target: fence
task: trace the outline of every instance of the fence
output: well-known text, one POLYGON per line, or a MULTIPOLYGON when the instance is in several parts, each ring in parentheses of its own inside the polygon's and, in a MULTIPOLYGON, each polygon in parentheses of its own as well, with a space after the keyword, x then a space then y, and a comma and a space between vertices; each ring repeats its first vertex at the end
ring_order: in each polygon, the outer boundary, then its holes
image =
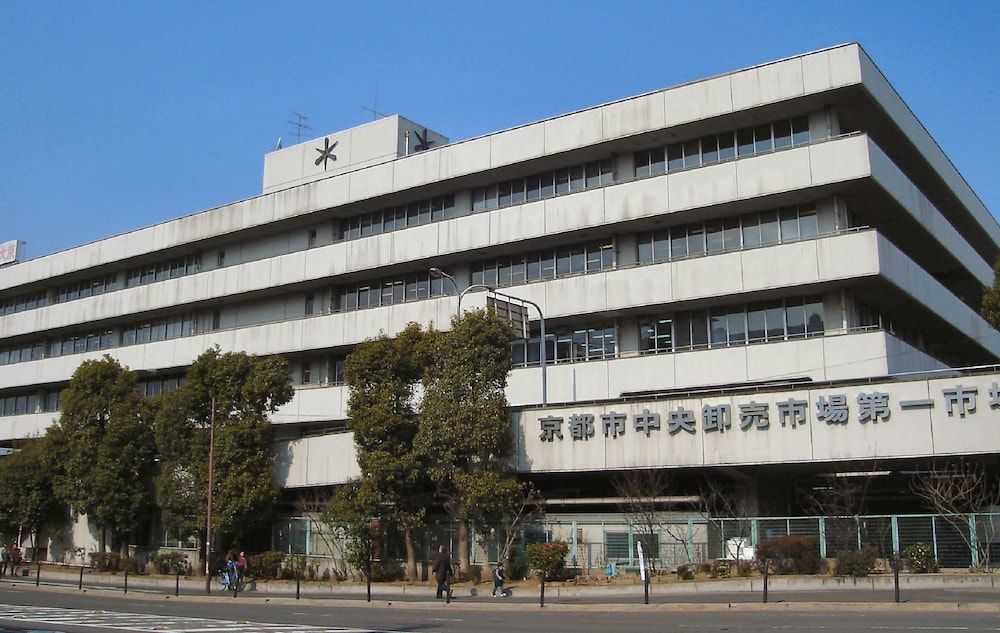
MULTIPOLYGON (((739 556, 750 558, 754 547, 767 540, 792 535, 815 537, 821 558, 834 558, 839 551, 871 547, 883 558, 899 555, 916 542, 930 545, 941 567, 962 568, 987 564, 1000 556, 1000 513, 978 513, 965 515, 871 515, 844 517, 777 517, 709 518, 699 515, 666 517, 656 523, 652 533, 618 516, 610 516, 605 520, 571 518, 567 516, 549 517, 523 527, 515 540, 522 549, 527 543, 560 540, 570 545, 566 565, 586 571, 601 570, 610 563, 627 566, 638 565, 637 543, 642 542, 644 553, 660 568, 734 557, 736 543, 748 546, 739 556)), ((282 520, 272 531, 273 548, 288 553, 320 558, 336 558, 344 542, 315 521, 304 517, 292 517, 282 520)), ((445 545, 452 553, 456 551, 457 530, 452 522, 444 520, 431 523, 413 533, 419 560, 432 561, 438 545, 445 545)), ((472 559, 473 564, 495 564, 502 544, 496 530, 474 525, 469 531, 473 542, 472 559)), ((387 560, 403 559, 402 539, 387 535, 380 547, 380 558, 387 560)))

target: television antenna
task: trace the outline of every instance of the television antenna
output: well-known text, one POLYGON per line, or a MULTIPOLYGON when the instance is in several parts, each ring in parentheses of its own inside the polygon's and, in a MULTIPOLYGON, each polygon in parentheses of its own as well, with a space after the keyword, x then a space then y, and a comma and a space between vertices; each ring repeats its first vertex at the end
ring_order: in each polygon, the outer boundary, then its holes
POLYGON ((378 88, 376 84, 373 102, 373 106, 370 108, 366 106, 362 106, 362 109, 371 113, 373 117, 372 121, 378 120, 378 118, 387 116, 386 114, 378 110, 378 88))
POLYGON ((296 141, 300 141, 304 131, 312 129, 308 122, 308 117, 293 110, 293 115, 295 116, 295 120, 289 120, 288 123, 292 125, 293 129, 292 134, 296 137, 296 141))

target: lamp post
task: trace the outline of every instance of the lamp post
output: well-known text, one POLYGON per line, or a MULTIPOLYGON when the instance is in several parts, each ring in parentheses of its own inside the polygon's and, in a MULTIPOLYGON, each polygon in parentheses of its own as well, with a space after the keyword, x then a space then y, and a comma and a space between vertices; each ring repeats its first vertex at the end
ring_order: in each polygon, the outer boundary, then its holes
POLYGON ((429 271, 432 276, 449 280, 458 294, 458 304, 456 310, 456 316, 461 316, 461 305, 463 297, 470 291, 483 289, 492 292, 496 295, 524 303, 532 306, 538 311, 540 320, 540 336, 541 393, 542 407, 547 406, 547 383, 546 370, 547 362, 545 320, 541 307, 535 302, 499 292, 491 286, 484 284, 472 284, 463 290, 459 291, 458 284, 454 277, 433 266, 429 271))
POLYGON ((216 401, 214 395, 211 399, 210 426, 210 440, 208 460, 208 483, 207 506, 205 556, 206 588, 206 593, 211 594, 211 564, 212 534, 212 515, 214 476, 214 433, 216 401))

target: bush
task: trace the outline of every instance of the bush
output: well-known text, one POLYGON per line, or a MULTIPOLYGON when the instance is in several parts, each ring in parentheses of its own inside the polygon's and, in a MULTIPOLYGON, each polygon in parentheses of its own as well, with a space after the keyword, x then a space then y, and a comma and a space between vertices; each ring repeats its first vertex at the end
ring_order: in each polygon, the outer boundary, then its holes
POLYGON ((509 579, 514 580, 521 580, 526 578, 530 569, 525 555, 521 551, 516 551, 511 554, 506 570, 509 579))
POLYGON ((248 572, 250 576, 260 579, 277 579, 286 555, 282 552, 274 551, 268 551, 253 555, 248 560, 248 572))
POLYGON ((403 564, 388 562, 374 562, 372 565, 372 582, 388 582, 404 580, 406 576, 405 570, 403 564))
POLYGON ((738 563, 737 568, 737 573, 739 577, 744 578, 750 577, 753 574, 754 568, 753 564, 749 562, 743 561, 738 563))
POLYGON ((676 568, 675 572, 679 579, 684 581, 691 580, 695 579, 695 573, 691 566, 687 564, 681 564, 676 568))
POLYGON ((761 542, 757 550, 758 564, 769 563, 769 572, 777 574, 815 574, 819 572, 820 566, 820 561, 817 538, 806 536, 786 536, 761 542))
POLYGON ((158 574, 185 574, 189 573, 189 565, 186 555, 180 552, 168 552, 155 554, 150 557, 150 563, 158 574))
POLYGON ((542 573, 546 579, 554 578, 559 571, 565 566, 565 558, 569 551, 569 546, 564 542, 556 541, 550 542, 529 544, 526 553, 527 562, 531 568, 542 573))
POLYGON ((903 551, 902 558, 909 570, 914 573, 936 573, 939 569, 939 565, 934 555, 933 548, 925 543, 915 543, 903 551))
POLYGON ((131 573, 136 573, 142 570, 142 566, 137 559, 128 556, 122 557, 116 552, 108 552, 106 553, 93 553, 89 554, 91 561, 90 565, 93 570, 104 572, 120 572, 126 569, 131 573))
POLYGON ((712 578, 718 578, 722 577, 727 578, 731 576, 731 569, 728 562, 720 560, 714 560, 709 565, 708 575, 712 578))
POLYGON ((875 567, 877 557, 877 553, 872 547, 866 547, 859 550, 845 550, 837 552, 836 557, 836 575, 843 576, 864 577, 869 575, 875 567))

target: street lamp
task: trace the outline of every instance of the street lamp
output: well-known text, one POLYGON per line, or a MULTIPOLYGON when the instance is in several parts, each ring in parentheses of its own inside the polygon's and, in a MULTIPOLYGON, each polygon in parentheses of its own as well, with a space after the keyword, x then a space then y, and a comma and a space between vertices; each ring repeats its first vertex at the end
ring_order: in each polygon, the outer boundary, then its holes
POLYGON ((541 337, 540 344, 541 390, 542 407, 547 406, 547 383, 546 370, 547 362, 545 320, 541 307, 535 302, 496 291, 494 287, 484 284, 472 284, 463 290, 459 291, 457 282, 454 277, 446 273, 438 267, 432 267, 429 272, 433 277, 448 279, 452 284, 458 294, 458 304, 456 310, 456 316, 461 317, 461 301, 469 291, 484 289, 499 296, 533 306, 539 312, 541 337))

